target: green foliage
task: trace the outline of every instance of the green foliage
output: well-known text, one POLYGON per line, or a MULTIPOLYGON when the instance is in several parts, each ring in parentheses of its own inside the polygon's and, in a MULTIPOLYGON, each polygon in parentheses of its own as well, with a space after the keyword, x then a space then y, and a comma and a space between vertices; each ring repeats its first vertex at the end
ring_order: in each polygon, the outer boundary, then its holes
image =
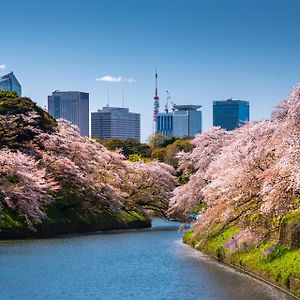
POLYGON ((104 141, 99 141, 109 150, 116 151, 114 150, 120 149, 125 157, 127 158, 131 155, 136 154, 140 156, 142 158, 146 158, 150 157, 150 148, 147 144, 139 143, 138 141, 131 139, 122 139, 114 138, 104 141))
POLYGON ((150 158, 144 157, 139 154, 130 154, 128 158, 129 161, 134 162, 142 161, 146 163, 150 162, 153 160, 150 158))
POLYGON ((182 172, 178 172, 177 175, 177 183, 180 185, 186 184, 189 180, 189 178, 186 174, 182 172))
POLYGON ((289 281, 289 277, 292 276, 296 278, 300 279, 300 250, 292 249, 287 249, 284 253, 279 256, 275 258, 270 262, 262 263, 260 266, 271 275, 273 279, 279 281, 282 285, 287 286, 289 281))
POLYGON ((262 244, 247 251, 244 251, 240 250, 232 254, 230 258, 233 262, 235 262, 242 267, 247 266, 252 269, 255 270, 255 269, 258 265, 265 257, 263 254, 266 250, 267 252, 269 248, 273 246, 273 242, 263 242, 262 244))
POLYGON ((45 132, 51 132, 55 130, 57 126, 56 121, 46 112, 36 105, 33 101, 28 98, 24 98, 20 97, 15 93, 4 91, 0 91, 0 116, 3 120, 0 123, 0 147, 8 147, 12 149, 19 149, 26 143, 32 140, 36 134, 31 124, 28 123, 23 116, 28 116, 32 112, 37 114, 36 122, 35 126, 39 129, 45 132))
POLYGON ((96 210, 92 212, 83 207, 83 199, 88 199, 92 202, 95 197, 89 187, 87 186, 82 190, 82 186, 75 183, 67 181, 61 178, 60 181, 61 185, 61 189, 54 193, 55 202, 47 207, 47 212, 46 210, 47 218, 44 223, 57 224, 102 224, 113 225, 117 222, 123 223, 126 222, 145 221, 146 217, 141 213, 136 211, 134 207, 130 208, 124 208, 124 210, 116 211, 111 211, 109 207, 100 202, 96 206, 94 201, 93 204, 96 210))
POLYGON ((203 250, 206 253, 214 256, 220 260, 222 260, 225 258, 226 254, 225 244, 235 235, 241 230, 237 227, 233 226, 222 230, 212 236, 205 239, 203 238, 205 237, 197 236, 198 237, 193 236, 193 232, 194 231, 190 230, 184 233, 183 237, 183 241, 188 244, 192 245, 194 247, 202 240, 203 242, 199 249, 203 250))
MULTIPOLYGON (((254 212, 256 213, 254 213, 248 217, 248 220, 252 225, 257 224, 254 226, 259 227, 257 226, 262 226, 264 227, 268 225, 270 221, 267 217, 260 213, 254 212)), ((275 218, 273 221, 272 219, 273 224, 277 223, 275 218)))
POLYGON ((193 233, 192 229, 190 229, 183 233, 183 239, 184 243, 190 244, 191 246, 195 247, 197 244, 199 240, 200 239, 198 239, 194 237, 193 238, 193 233))
POLYGON ((225 256, 225 252, 224 245, 232 238, 240 231, 240 228, 233 226, 228 228, 224 229, 210 237, 205 244, 204 247, 205 252, 206 252, 215 256, 222 261, 225 256))
POLYGON ((128 211, 125 212, 128 214, 127 219, 129 221, 146 221, 147 219, 144 215, 136 211, 132 210, 128 211))
POLYGON ((247 252, 241 252, 235 255, 234 262, 238 260, 243 267, 250 268, 254 271, 262 273, 266 275, 283 286, 288 287, 289 277, 292 276, 296 278, 300 279, 300 249, 295 249, 285 246, 277 246, 273 247, 271 242, 266 243, 262 243, 259 247, 254 248, 247 252), (264 254, 269 251, 271 251, 267 254, 264 254))
POLYGON ((14 175, 7 175, 6 177, 5 175, 4 181, 6 180, 10 183, 18 183, 19 181, 19 180, 18 176, 14 175))
POLYGON ((117 150, 121 150, 122 154, 128 159, 133 162, 138 162, 136 161, 142 160, 146 162, 153 160, 157 160, 160 162, 164 162, 171 165, 176 168, 178 164, 178 160, 175 156, 181 151, 185 151, 187 152, 192 150, 194 146, 190 143, 189 139, 180 139, 176 137, 168 137, 160 133, 153 136, 149 139, 148 144, 143 144, 131 139, 122 139, 114 138, 107 140, 101 140, 97 139, 97 141, 104 145, 107 149, 113 151, 117 150))
POLYGON ((134 153, 136 154, 130 154, 128 158, 129 161, 133 162, 137 162, 141 160, 142 160, 142 159, 141 155, 134 153))
POLYGON ((12 115, 23 114, 27 115, 30 112, 35 112, 39 115, 40 119, 39 123, 40 129, 51 132, 56 128, 57 124, 54 118, 41 108, 34 102, 30 98, 24 97, 20 97, 14 92, 0 91, 0 115, 12 115))
POLYGON ((79 204, 79 199, 77 199, 78 205, 74 204, 75 205, 64 205, 61 203, 57 202, 47 208, 47 219, 42 223, 55 224, 114 224, 118 218, 117 213, 113 213, 108 210, 104 210, 96 214, 93 214, 87 210, 82 209, 82 208, 79 204))
POLYGON ((289 247, 285 246, 279 246, 281 245, 274 247, 266 257, 264 260, 265 263, 270 262, 282 256, 287 253, 290 249, 289 247))
POLYGON ((149 141, 149 145, 151 145, 152 153, 151 157, 161 162, 164 162, 176 168, 178 167, 178 161, 177 154, 181 151, 190 152, 195 147, 191 144, 189 139, 180 139, 176 137, 168 137, 161 134, 156 134, 158 135, 153 136, 151 140, 149 141))
POLYGON ((300 198, 296 196, 292 197, 291 201, 295 206, 296 207, 300 207, 300 198))
POLYGON ((184 232, 183 237, 183 241, 186 243, 190 244, 192 240, 192 235, 193 231, 190 229, 191 230, 186 230, 188 231, 184 232))
POLYGON ((1 205, 0 214, 0 228, 17 228, 22 227, 25 221, 20 215, 18 215, 14 209, 8 207, 3 201, 3 197, 0 192, 0 201, 1 205))
POLYGON ((287 214, 282 218, 281 223, 285 225, 293 223, 298 221, 299 223, 300 221, 300 208, 299 208, 296 210, 292 211, 287 214))
POLYGON ((152 150, 152 156, 151 154, 152 159, 155 159, 161 162, 164 162, 166 150, 165 148, 157 148, 152 150))
POLYGON ((175 156, 181 151, 188 152, 192 151, 194 147, 190 142, 190 141, 186 139, 181 139, 183 140, 176 140, 171 144, 169 144, 166 148, 164 158, 164 162, 169 164, 176 168, 178 167, 178 158, 175 156))
POLYGON ((75 198, 74 200, 73 198, 73 203, 68 202, 67 199, 65 199, 61 197, 60 200, 57 196, 55 203, 47 207, 47 218, 44 223, 55 223, 59 224, 74 223, 76 224, 85 222, 88 218, 84 212, 82 210, 80 206, 80 199, 75 198))
POLYGON ((206 203, 200 203, 194 207, 192 211, 192 213, 193 213, 195 214, 200 212, 204 210, 208 207, 206 203))
MULTIPOLYGON (((93 216, 94 214, 83 208, 84 199, 89 199, 92 203, 92 201, 96 201, 91 186, 84 186, 78 183, 69 181, 67 178, 61 177, 56 178, 60 183, 60 189, 52 194, 54 195, 55 201, 53 204, 48 206, 46 214, 49 222, 54 223, 79 223, 84 222, 88 223, 92 222, 93 216)), ((95 212, 105 212, 107 207, 100 202, 97 202, 97 205, 94 205, 95 212)))
POLYGON ((17 98, 18 96, 19 95, 15 92, 8 91, 2 90, 0 90, 0 98, 8 98, 6 99, 13 98, 17 98))
POLYGON ((4 208, 2 208, 0 215, 0 229, 1 227, 6 228, 18 228, 23 226, 24 222, 24 220, 22 220, 10 209, 6 207, 4 208))
MULTIPOLYGON (((244 250, 238 249, 232 253, 225 245, 232 238, 239 232, 239 228, 232 226, 221 231, 209 238, 199 237, 193 236, 193 232, 191 230, 186 232, 183 237, 183 241, 195 247, 195 244, 200 243, 201 245, 200 249, 205 253, 213 255, 220 260, 226 259, 232 263, 241 267, 268 278, 273 281, 284 287, 289 288, 289 280, 291 276, 300 280, 300 249, 296 249, 288 246, 275 245, 275 241, 269 240, 263 242, 259 245, 248 250, 244 250)), ((258 213, 250 217, 254 222, 258 217, 258 213)), ((293 292, 297 294, 297 291, 291 291, 293 292)))
POLYGON ((191 144, 189 139, 180 139, 176 137, 168 137, 162 134, 157 134, 149 139, 148 144, 143 144, 131 139, 122 139, 114 138, 107 140, 101 140, 97 139, 97 141, 104 145, 108 150, 114 151, 119 149, 125 157, 131 161, 135 162, 141 160, 147 162, 151 160, 157 160, 160 162, 164 162, 171 165, 176 168, 178 165, 178 160, 176 156, 178 152, 183 151, 187 152, 191 151, 195 147, 191 144))
POLYGON ((259 214, 258 213, 254 213, 249 217, 249 221, 252 222, 258 219, 259 219, 259 214))
POLYGON ((179 138, 177 137, 173 137, 175 136, 169 137, 161 133, 157 133, 149 138, 148 143, 149 146, 154 149, 157 148, 164 148, 173 143, 179 138))

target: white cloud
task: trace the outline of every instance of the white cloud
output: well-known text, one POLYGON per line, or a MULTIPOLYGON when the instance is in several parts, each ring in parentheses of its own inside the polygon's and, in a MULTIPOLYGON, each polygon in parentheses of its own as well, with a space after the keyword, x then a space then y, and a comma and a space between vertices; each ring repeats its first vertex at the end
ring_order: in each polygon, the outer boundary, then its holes
POLYGON ((127 78, 129 79, 124 80, 130 83, 132 83, 136 82, 136 80, 132 78, 127 78))
POLYGON ((122 81, 122 77, 115 77, 108 75, 106 76, 105 76, 95 79, 98 81, 114 82, 120 82, 122 81))
POLYGON ((0 64, 0 70, 2 70, 6 69, 6 65, 4 64, 0 64))
POLYGON ((122 77, 121 76, 115 77, 108 75, 95 79, 98 81, 113 82, 125 82, 132 83, 136 82, 136 80, 132 78, 128 78, 122 77))

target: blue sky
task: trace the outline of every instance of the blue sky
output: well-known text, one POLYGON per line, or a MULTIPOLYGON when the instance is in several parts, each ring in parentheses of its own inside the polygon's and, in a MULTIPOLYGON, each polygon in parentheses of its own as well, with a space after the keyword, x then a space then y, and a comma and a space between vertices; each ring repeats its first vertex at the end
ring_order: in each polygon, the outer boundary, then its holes
POLYGON ((141 113, 142 123, 142 137, 144 141, 152 132, 152 111, 154 87, 154 68, 158 67, 160 104, 162 111, 166 101, 166 90, 170 91, 173 101, 177 104, 199 104, 203 106, 203 128, 207 129, 212 126, 212 101, 229 98, 249 100, 251 109, 251 120, 269 119, 272 108, 281 99, 286 98, 292 87, 300 81, 300 41, 299 37, 300 23, 300 0, 294 0, 150 0, 53 0, 49 1, 31 0, 0 1, 0 23, 1 27, 0 44, 0 76, 13 69, 23 87, 23 94, 30 97, 43 107, 47 104, 47 95, 56 90, 78 90, 90 93, 90 110, 94 111, 107 103, 107 87, 110 91, 110 106, 122 106, 122 91, 125 90, 125 105, 132 111, 141 113), (121 77, 121 82, 108 82, 95 80, 104 76, 121 77))

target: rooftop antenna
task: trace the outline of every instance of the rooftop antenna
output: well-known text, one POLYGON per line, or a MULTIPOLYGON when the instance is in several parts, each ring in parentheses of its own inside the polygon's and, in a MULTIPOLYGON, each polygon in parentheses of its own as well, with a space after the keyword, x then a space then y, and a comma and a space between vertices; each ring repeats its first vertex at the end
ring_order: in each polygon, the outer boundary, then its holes
POLYGON ((156 134, 157 130, 157 118, 159 110, 159 103, 158 90, 157 79, 158 77, 157 72, 157 68, 155 68, 155 93, 153 105, 153 135, 156 134))
POLYGON ((124 109, 125 96, 124 89, 123 87, 122 100, 122 106, 124 109))
POLYGON ((110 99, 109 88, 107 88, 107 103, 106 107, 109 107, 110 105, 110 99))

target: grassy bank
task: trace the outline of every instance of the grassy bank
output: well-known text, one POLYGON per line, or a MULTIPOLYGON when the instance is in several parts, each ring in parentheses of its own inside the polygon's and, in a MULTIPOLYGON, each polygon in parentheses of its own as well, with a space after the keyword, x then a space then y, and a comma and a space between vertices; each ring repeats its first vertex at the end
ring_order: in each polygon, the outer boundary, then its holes
POLYGON ((276 240, 268 239, 254 247, 250 247, 247 249, 242 249, 235 245, 235 237, 238 233, 240 229, 236 226, 230 226, 209 237, 195 236, 191 230, 186 232, 183 237, 184 242, 201 251, 216 258, 220 261, 228 262, 238 267, 255 274, 259 277, 269 281, 299 297, 300 297, 300 249, 286 245, 279 245, 276 240))

